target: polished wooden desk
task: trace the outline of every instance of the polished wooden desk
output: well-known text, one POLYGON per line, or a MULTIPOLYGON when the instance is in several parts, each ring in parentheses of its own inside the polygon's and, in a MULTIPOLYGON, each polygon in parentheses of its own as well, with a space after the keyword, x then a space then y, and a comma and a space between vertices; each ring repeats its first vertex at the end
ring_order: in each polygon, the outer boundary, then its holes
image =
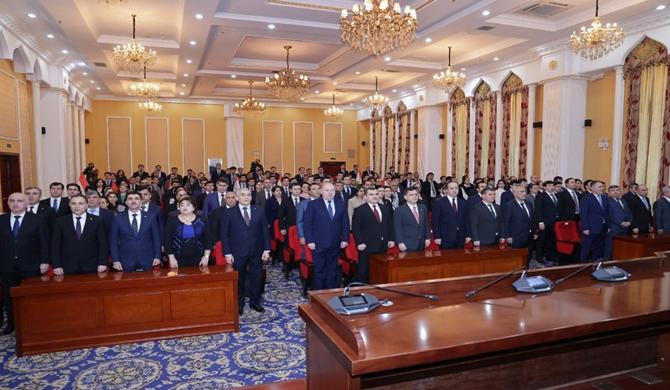
MULTIPOLYGON (((336 314, 327 304, 328 300, 341 294, 343 290, 327 290, 311 293, 309 303, 300 305, 299 310, 307 328, 307 389, 417 389, 488 389, 535 389, 573 383, 644 367, 670 369, 670 267, 663 259, 654 257, 616 263, 632 274, 631 280, 616 285, 594 281, 587 271, 567 281, 550 293, 538 295, 517 294, 511 286, 517 274, 469 299, 463 294, 494 279, 498 274, 388 285, 408 291, 439 295, 438 301, 434 301, 366 288, 353 289, 393 300, 394 306, 376 308, 372 313, 348 317, 336 314)), ((555 280, 575 270, 577 265, 530 271, 555 280)))
POLYGON ((670 232, 666 233, 661 234, 655 233, 620 236, 615 236, 613 240, 613 258, 617 260, 621 260, 651 256, 655 253, 670 250, 670 232))
POLYGON ((69 275, 59 278, 33 278, 25 280, 11 291, 13 299, 16 330, 16 349, 18 355, 32 354, 130 342, 233 331, 239 331, 237 291, 237 273, 229 266, 202 269, 187 267, 174 271, 165 269, 132 273, 110 272, 101 274, 69 275))
POLYGON ((475 249, 465 249, 461 248, 432 251, 406 252, 393 255, 382 254, 370 255, 370 281, 374 284, 414 281, 511 271, 525 265, 527 260, 527 249, 514 249, 510 248, 500 249, 496 246, 487 247, 475 249))

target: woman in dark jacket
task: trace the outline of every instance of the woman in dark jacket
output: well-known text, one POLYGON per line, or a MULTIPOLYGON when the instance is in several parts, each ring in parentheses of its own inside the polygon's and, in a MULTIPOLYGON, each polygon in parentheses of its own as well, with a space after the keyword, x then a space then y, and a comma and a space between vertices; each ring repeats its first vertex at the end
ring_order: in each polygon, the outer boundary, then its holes
POLYGON ((200 217, 195 214, 196 206, 196 200, 189 196, 185 196, 179 200, 178 205, 179 214, 168 219, 164 233, 164 248, 169 260, 169 264, 171 268, 176 268, 180 266, 207 266, 211 250, 209 234, 204 218, 200 217))

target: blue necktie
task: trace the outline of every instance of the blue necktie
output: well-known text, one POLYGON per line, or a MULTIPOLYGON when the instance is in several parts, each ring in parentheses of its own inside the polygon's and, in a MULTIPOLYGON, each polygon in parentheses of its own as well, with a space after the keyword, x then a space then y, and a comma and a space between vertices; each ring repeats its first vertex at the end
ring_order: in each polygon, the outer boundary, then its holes
POLYGON ((53 199, 52 207, 54 211, 57 211, 58 209, 58 201, 57 199, 53 199))
POLYGON ((19 221, 21 217, 19 216, 14 216, 15 219, 12 230, 12 234, 14 238, 17 238, 19 233, 20 223, 19 221))
POLYGON ((328 209, 329 215, 331 220, 333 220, 334 216, 334 210, 332 205, 332 201, 328 201, 328 209))

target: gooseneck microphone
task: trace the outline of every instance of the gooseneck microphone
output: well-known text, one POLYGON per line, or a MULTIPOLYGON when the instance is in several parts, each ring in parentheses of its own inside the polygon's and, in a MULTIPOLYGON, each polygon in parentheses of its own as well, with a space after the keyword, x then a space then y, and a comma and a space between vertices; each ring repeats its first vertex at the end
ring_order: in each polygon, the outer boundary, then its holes
POLYGON ((575 276, 579 274, 587 269, 591 267, 595 267, 595 270, 598 270, 602 264, 603 260, 597 260, 587 264, 571 273, 555 281, 555 285, 558 285, 575 276))
POLYGON ((351 282, 348 286, 344 288, 344 295, 348 297, 349 293, 350 287, 360 286, 364 286, 373 288, 384 291, 397 293, 404 295, 424 298, 435 301, 439 299, 438 295, 416 293, 412 292, 395 289, 387 287, 383 287, 375 285, 359 282, 351 282))
POLYGON ((499 277, 495 279, 476 289, 467 292, 465 295, 466 298, 470 298, 472 297, 481 291, 486 289, 492 286, 509 277, 519 271, 525 269, 524 265, 514 270, 502 275, 499 277))

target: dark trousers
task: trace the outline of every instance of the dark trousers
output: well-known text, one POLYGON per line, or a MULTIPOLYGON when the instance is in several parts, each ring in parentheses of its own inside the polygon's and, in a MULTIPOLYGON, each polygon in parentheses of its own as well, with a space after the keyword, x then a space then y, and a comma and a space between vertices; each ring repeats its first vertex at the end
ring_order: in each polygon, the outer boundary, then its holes
MULTIPOLYGON (((366 247, 366 250, 362 251, 358 251, 358 261, 356 264, 355 273, 353 277, 353 282, 369 283, 369 255, 373 254, 384 253, 384 250, 380 251, 376 250, 374 251, 369 251, 366 247)), ((386 243, 383 244, 386 245, 386 243)))
POLYGON ((540 230, 536 250, 537 248, 537 260, 540 261, 544 258, 543 257, 550 261, 555 261, 557 257, 556 246, 556 239, 554 230, 553 223, 547 223, 544 230, 540 230))
POLYGON ((249 256, 245 257, 235 257, 234 260, 233 267, 238 273, 238 300, 241 308, 244 304, 245 293, 248 291, 249 297, 249 304, 252 305, 260 304, 261 288, 261 261, 260 256, 249 256), (246 285, 248 280, 249 286, 247 287, 246 285))
POLYGON ((338 257, 340 252, 339 246, 336 246, 328 248, 319 248, 318 245, 313 252, 314 274, 314 289, 317 290, 334 288, 338 287, 337 281, 340 279, 337 276, 338 257))
POLYGON ((7 320, 8 326, 13 326, 14 322, 13 309, 12 299, 10 293, 10 289, 13 287, 19 286, 23 278, 20 274, 12 272, 2 272, 0 275, 0 281, 2 284, 2 289, 3 301, 4 309, 7 320))
POLYGON ((585 262, 589 260, 598 260, 604 258, 605 244, 607 237, 607 229, 604 224, 601 231, 602 232, 595 234, 592 230, 589 235, 583 235, 580 257, 580 262, 585 262))

